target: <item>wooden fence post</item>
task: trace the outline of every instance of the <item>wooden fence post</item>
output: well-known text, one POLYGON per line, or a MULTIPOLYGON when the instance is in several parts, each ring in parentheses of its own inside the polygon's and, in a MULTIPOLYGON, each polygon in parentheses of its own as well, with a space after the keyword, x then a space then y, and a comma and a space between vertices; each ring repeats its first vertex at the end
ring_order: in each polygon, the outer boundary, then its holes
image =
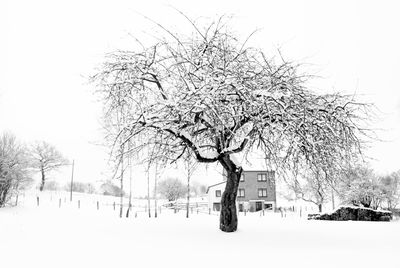
POLYGON ((59 199, 59 209, 61 206, 62 201, 60 197, 59 199))
POLYGON ((39 196, 37 196, 36 200, 37 198, 37 205, 38 207, 40 202, 39 201, 39 196))
POLYGON ((113 210, 115 210, 115 200, 113 203, 113 210))
POLYGON ((78 200, 78 209, 80 209, 80 200, 78 200))
POLYGON ((99 201, 97 201, 97 210, 99 210, 99 201))

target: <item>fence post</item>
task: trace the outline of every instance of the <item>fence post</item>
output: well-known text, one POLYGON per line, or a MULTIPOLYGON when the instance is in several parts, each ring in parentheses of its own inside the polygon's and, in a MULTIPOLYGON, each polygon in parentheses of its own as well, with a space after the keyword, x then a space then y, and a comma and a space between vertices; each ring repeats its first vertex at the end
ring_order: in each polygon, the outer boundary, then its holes
POLYGON ((193 207, 191 207, 191 214, 193 214, 193 207))
POLYGON ((115 210, 115 200, 113 203, 113 210, 115 210))
POLYGON ((211 213, 211 208, 209 208, 209 216, 211 213))
POLYGON ((97 210, 99 210, 99 201, 97 201, 97 210))
POLYGON ((62 201, 60 197, 59 199, 59 209, 61 206, 62 201))
POLYGON ((78 210, 80 207, 80 200, 78 200, 78 210))
POLYGON ((39 201, 39 196, 37 196, 36 200, 37 198, 37 205, 38 207, 40 202, 39 201))

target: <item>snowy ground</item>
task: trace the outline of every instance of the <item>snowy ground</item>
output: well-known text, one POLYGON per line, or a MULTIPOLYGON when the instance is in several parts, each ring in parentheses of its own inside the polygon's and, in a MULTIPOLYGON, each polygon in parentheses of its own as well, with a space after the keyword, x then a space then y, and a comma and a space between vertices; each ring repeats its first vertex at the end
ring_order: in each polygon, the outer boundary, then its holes
POLYGON ((16 208, 5 208, 0 210, 0 267, 167 267, 328 267, 400 267, 400 222, 343 222, 309 221, 297 216, 288 216, 282 219, 280 214, 268 213, 264 216, 257 214, 240 215, 238 232, 227 234, 218 230, 218 216, 194 212, 188 220, 182 212, 175 214, 171 211, 163 210, 157 219, 145 217, 146 213, 139 213, 137 218, 120 219, 112 208, 96 210, 89 206, 78 209, 76 204, 67 205, 68 201, 59 209, 56 202, 44 202, 37 208, 31 200, 16 208))

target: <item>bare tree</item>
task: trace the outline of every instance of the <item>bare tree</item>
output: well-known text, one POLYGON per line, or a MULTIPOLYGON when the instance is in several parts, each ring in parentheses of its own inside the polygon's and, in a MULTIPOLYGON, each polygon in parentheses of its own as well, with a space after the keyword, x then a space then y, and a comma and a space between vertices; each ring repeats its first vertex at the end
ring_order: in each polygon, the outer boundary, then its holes
POLYGON ((387 208, 390 210, 395 209, 398 204, 400 200, 400 171, 396 171, 398 172, 392 172, 391 174, 379 178, 380 183, 383 190, 383 196, 387 205, 387 208))
POLYGON ((68 165, 68 160, 52 145, 46 142, 42 141, 43 142, 37 142, 33 145, 31 149, 31 153, 32 163, 35 169, 39 171, 41 175, 40 191, 42 191, 45 185, 47 173, 58 169, 63 166, 68 165))
POLYGON ((339 189, 339 193, 341 200, 344 204, 350 204, 356 206, 361 206, 376 209, 380 207, 381 203, 384 199, 384 193, 382 185, 373 170, 365 166, 358 165, 343 172, 343 177, 339 189))
MULTIPOLYGON (((29 172, 29 163, 27 155, 27 149, 17 141, 16 137, 12 134, 8 133, 5 133, 0 136, 0 207, 3 207, 14 195, 18 200, 18 196, 20 189, 24 188, 31 180, 29 172)), ((16 204, 18 202, 16 199, 16 204)))
POLYGON ((163 180, 158 183, 158 192, 165 198, 169 201, 175 201, 180 198, 186 195, 186 190, 185 186, 179 179, 175 178, 168 178, 164 180, 163 180))
POLYGON ((197 167, 198 163, 192 156, 188 155, 186 155, 184 160, 186 173, 187 183, 187 193, 186 214, 186 218, 189 218, 190 196, 191 188, 192 188, 190 185, 192 176, 197 167))
POLYGON ((292 182, 289 183, 289 187, 293 190, 296 195, 296 197, 308 202, 315 204, 318 208, 318 212, 322 212, 322 206, 327 200, 332 189, 332 186, 328 184, 329 180, 325 176, 328 174, 324 173, 319 170, 313 171, 309 170, 303 173, 301 179, 296 179, 292 182))
POLYGON ((194 30, 188 35, 179 35, 158 24, 165 34, 159 36, 153 45, 134 51, 119 51, 109 54, 99 73, 93 77, 98 84, 105 106, 108 110, 118 109, 122 101, 130 104, 129 119, 123 127, 128 139, 134 139, 141 135, 147 137, 134 149, 138 151, 151 149, 155 152, 147 161, 175 162, 189 150, 198 162, 206 163, 219 162, 227 172, 226 187, 221 199, 220 230, 231 233, 237 229, 236 199, 239 182, 243 169, 233 155, 242 152, 245 156, 255 148, 263 151, 270 164, 281 169, 295 169, 300 165, 338 165, 360 152, 360 137, 366 134, 360 123, 363 119, 358 112, 365 110, 366 105, 355 101, 353 97, 339 94, 317 94, 306 88, 308 75, 300 73, 300 66, 287 61, 282 57, 268 58, 261 50, 247 46, 247 39, 242 41, 232 33, 224 17, 203 26, 188 19, 194 30))

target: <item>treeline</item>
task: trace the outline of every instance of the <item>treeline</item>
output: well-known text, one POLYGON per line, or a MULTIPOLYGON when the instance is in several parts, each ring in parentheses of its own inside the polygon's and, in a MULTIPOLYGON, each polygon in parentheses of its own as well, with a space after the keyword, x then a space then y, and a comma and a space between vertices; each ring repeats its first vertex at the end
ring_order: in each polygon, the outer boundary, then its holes
MULTIPOLYGON (((322 172, 314 172, 310 170, 302 173, 300 178, 293 181, 293 183, 289 183, 289 187, 295 194, 295 199, 301 199, 305 201, 313 203, 318 207, 321 213, 323 205, 330 201, 335 206, 335 202, 340 205, 347 205, 360 206, 375 209, 381 208, 391 210, 395 209, 400 201, 400 171, 394 172, 387 175, 379 175, 372 169, 366 165, 358 164, 345 169, 338 169, 336 173, 327 175, 329 174, 322 172)), ((288 199, 291 197, 288 194, 288 199)))

